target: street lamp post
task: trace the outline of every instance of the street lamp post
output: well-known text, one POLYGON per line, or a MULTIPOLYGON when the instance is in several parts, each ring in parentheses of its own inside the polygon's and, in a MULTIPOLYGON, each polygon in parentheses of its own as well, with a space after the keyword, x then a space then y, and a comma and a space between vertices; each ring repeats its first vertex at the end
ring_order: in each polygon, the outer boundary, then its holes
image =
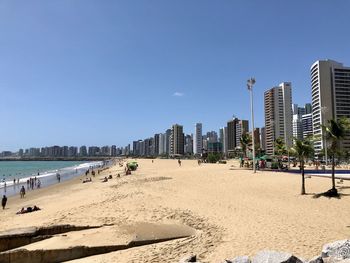
POLYGON ((251 79, 247 80, 247 87, 250 93, 251 114, 252 130, 252 148, 253 170, 255 174, 256 172, 255 155, 255 144, 254 127, 254 116, 253 99, 253 85, 256 83, 255 78, 249 78, 251 79))

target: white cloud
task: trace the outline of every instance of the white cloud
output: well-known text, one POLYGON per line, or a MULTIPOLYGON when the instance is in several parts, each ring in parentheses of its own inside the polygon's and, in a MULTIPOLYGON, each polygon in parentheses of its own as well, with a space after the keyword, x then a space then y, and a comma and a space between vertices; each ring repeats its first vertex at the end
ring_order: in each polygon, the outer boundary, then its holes
POLYGON ((179 92, 175 92, 173 95, 173 96, 180 97, 184 96, 184 93, 179 92))

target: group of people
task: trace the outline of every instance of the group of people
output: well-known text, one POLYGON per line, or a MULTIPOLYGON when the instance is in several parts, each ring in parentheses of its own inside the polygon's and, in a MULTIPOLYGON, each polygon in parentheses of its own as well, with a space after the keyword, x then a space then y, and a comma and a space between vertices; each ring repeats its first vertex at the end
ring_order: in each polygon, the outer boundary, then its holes
POLYGON ((18 178, 19 179, 14 178, 13 181, 13 185, 17 184, 15 183, 19 184, 20 183, 20 179, 18 178))
POLYGON ((102 180, 102 182, 108 182, 109 179, 113 179, 113 176, 111 175, 109 175, 107 179, 106 175, 102 180))
POLYGON ((91 178, 86 178, 81 182, 83 183, 92 182, 92 178, 90 177, 91 178))
POLYGON ((30 177, 27 181, 26 184, 27 182, 27 189, 32 189, 32 191, 35 187, 39 188, 41 187, 41 183, 40 179, 35 176, 34 178, 30 177))
POLYGON ((18 214, 30 213, 32 212, 41 210, 40 208, 35 205, 33 206, 35 207, 28 207, 26 208, 22 207, 22 209, 15 214, 18 214))

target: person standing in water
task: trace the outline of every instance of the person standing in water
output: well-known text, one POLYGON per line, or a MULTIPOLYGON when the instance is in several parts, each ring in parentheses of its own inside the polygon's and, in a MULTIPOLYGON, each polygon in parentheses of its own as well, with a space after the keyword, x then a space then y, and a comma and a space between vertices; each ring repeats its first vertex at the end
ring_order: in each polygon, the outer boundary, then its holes
POLYGON ((7 199, 6 195, 3 195, 2 202, 3 211, 5 208, 7 203, 7 199))

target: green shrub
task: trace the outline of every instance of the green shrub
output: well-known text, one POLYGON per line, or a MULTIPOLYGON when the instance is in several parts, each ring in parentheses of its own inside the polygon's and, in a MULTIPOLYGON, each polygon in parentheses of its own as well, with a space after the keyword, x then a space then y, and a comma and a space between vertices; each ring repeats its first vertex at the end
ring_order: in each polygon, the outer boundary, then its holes
POLYGON ((207 162, 210 163, 217 163, 221 158, 221 154, 219 153, 209 153, 207 158, 207 162))

